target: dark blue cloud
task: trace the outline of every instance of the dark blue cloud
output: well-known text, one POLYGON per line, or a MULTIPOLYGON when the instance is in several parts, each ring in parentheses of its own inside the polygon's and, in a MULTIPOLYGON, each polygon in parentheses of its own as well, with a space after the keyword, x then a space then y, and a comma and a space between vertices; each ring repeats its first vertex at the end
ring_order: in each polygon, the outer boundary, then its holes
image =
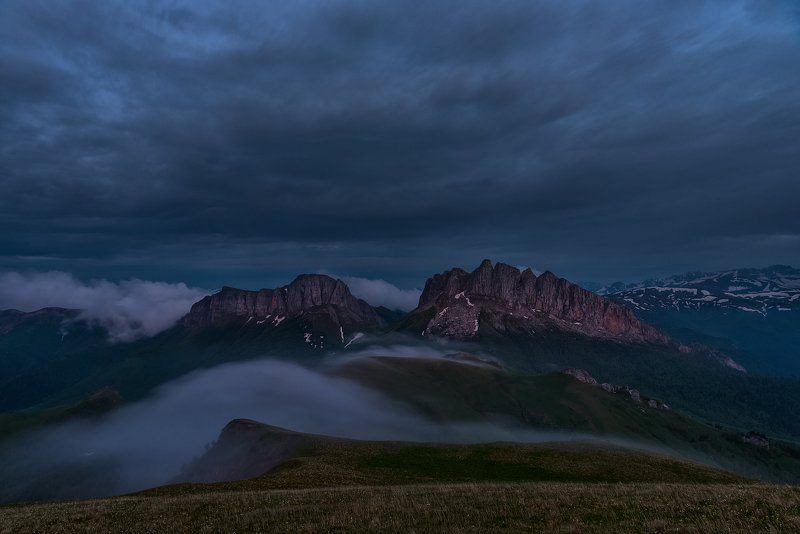
POLYGON ((576 279, 601 280, 642 277, 689 269, 800 262, 800 220, 797 216, 800 121, 800 30, 792 3, 721 1, 400 2, 300 1, 258 5, 248 2, 9 2, 0 7, 0 259, 0 268, 64 270, 98 276, 179 279, 211 288, 224 282, 255 286, 284 281, 294 272, 322 270, 390 280, 406 287, 418 287, 426 274, 453 265, 471 266, 484 257, 553 270, 576 279))

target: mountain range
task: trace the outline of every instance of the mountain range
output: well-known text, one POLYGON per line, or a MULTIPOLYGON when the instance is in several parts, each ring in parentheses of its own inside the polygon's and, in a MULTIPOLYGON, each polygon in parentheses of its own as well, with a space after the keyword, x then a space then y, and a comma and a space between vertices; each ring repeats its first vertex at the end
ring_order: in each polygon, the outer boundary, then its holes
POLYGON ((713 308, 765 315, 790 312, 800 309, 800 270, 785 265, 776 265, 762 269, 741 269, 711 273, 696 272, 659 279, 652 279, 632 284, 616 283, 599 289, 597 293, 601 295, 616 295, 615 299, 624 301, 636 310, 666 309, 670 308, 687 309, 713 308))
POLYGON ((733 309, 720 300, 782 298, 792 302, 796 271, 785 268, 691 276, 592 292, 548 272, 539 274, 486 260, 472 271, 452 268, 427 279, 417 307, 405 315, 372 306, 352 294, 344 282, 323 274, 301 275, 283 287, 253 291, 227 287, 196 302, 175 326, 154 336, 127 343, 112 342, 102 328, 82 321, 78 310, 49 308, 28 313, 12 310, 0 312, 0 435, 13 436, 66 418, 97 417, 149 397, 162 386, 205 369, 210 372, 221 365, 266 358, 296 363, 379 393, 409 408, 418 416, 433 423, 480 422, 551 431, 583 432, 663 446, 685 457, 700 458, 739 473, 775 480, 800 480, 800 454, 791 443, 800 438, 800 380, 765 374, 764 352, 748 352, 730 339, 712 335, 694 317, 685 328, 674 318, 701 312, 724 322, 730 313, 763 319, 773 317, 794 319, 796 311, 771 303, 762 314, 733 309))
POLYGON ((749 369, 759 372, 782 375, 800 375, 800 356, 797 349, 800 344, 800 270, 787 266, 777 265, 761 269, 740 269, 709 273, 688 273, 661 279, 653 279, 633 284, 618 283, 599 289, 598 293, 633 310, 638 317, 657 325, 664 331, 681 339, 709 344, 728 352, 749 369))
MULTIPOLYGON (((125 398, 137 399, 159 384, 198 368, 265 355, 311 363, 327 352, 360 350, 365 342, 427 344, 447 344, 453 351, 480 354, 502 366, 527 372, 551 372, 566 368, 585 368, 603 380, 616 383, 634 383, 685 408, 697 409, 705 404, 694 399, 682 404, 685 396, 697 397, 698 384, 712 384, 728 369, 743 375, 747 368, 739 363, 739 347, 675 327, 659 313, 631 305, 631 292, 653 293, 641 287, 601 296, 548 272, 537 276, 531 271, 485 260, 471 272, 455 268, 428 278, 416 309, 402 316, 371 305, 353 296, 344 282, 323 274, 301 275, 284 287, 251 291, 227 287, 198 301, 174 327, 155 336, 130 343, 112 343, 105 339, 101 328, 80 322, 78 311, 52 308, 27 313, 11 310, 0 313, 0 368, 3 372, 0 393, 0 408, 7 411, 77 402, 107 385, 118 389, 125 398)), ((669 284, 714 284, 730 288, 737 275, 674 278, 669 284)), ((787 267, 768 270, 789 287, 795 279, 787 267)), ((775 283, 764 282, 761 275, 747 287, 776 288, 775 283)), ((775 312, 780 316, 793 318, 793 313, 775 312)))

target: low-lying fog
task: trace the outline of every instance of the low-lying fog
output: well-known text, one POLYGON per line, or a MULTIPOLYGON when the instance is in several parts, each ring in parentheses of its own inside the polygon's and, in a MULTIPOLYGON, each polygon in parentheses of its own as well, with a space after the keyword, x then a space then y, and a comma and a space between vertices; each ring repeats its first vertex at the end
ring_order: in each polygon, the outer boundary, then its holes
MULTIPOLYGON (((218 436, 222 428, 233 418, 247 418, 297 431, 363 439, 453 442, 520 441, 548 441, 587 438, 583 436, 536 432, 505 428, 489 423, 467 424, 438 424, 418 416, 408 407, 352 382, 286 362, 266 359, 229 364, 194 372, 160 387, 147 399, 118 409, 99 419, 71 421, 54 425, 14 438, 0 447, 0 501, 86 497, 129 492, 166 483, 178 475, 182 467, 203 452, 218 436)), ((381 351, 400 357, 418 355, 420 349, 398 347, 381 351)), ((428 356, 442 356, 436 352, 425 351, 428 356)))

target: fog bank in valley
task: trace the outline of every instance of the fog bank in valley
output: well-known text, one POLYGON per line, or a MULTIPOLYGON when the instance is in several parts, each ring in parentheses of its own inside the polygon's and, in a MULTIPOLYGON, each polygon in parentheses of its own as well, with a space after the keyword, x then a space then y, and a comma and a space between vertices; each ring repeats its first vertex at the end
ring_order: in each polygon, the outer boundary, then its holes
MULTIPOLYGON (((0 446, 0 500, 71 498, 123 493, 163 484, 177 476, 183 466, 202 453, 218 436, 222 428, 233 418, 246 418, 297 431, 360 439, 454 442, 566 440, 581 437, 503 428, 489 423, 434 423, 415 414, 411 408, 355 383, 289 363, 266 359, 224 365, 192 373, 160 387, 147 399, 118 409, 99 419, 70 421, 54 425, 14 438, 0 446)), ((397 357, 413 355, 413 347, 395 348, 391 351, 397 357)), ((442 356, 428 351, 428 357, 442 356)))

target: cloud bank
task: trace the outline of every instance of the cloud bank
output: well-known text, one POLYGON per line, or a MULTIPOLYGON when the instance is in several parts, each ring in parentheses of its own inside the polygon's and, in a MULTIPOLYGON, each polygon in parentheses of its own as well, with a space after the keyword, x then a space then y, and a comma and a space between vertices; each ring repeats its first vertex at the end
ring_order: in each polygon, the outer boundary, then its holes
POLYGON ((352 294, 364 300, 373 306, 384 306, 392 310, 409 311, 417 307, 421 293, 420 289, 401 289, 385 280, 364 278, 348 276, 335 276, 347 284, 352 294))
POLYGON ((22 311, 32 311, 46 307, 61 307, 81 310, 79 318, 107 329, 111 338, 118 341, 128 341, 144 336, 151 336, 171 326, 190 309, 191 305, 209 292, 202 289, 190 287, 183 283, 171 283, 147 281, 135 279, 118 282, 103 280, 81 281, 68 273, 56 271, 27 273, 13 272, 0 273, 0 309, 18 309, 22 311))
POLYGON ((204 446, 216 439, 224 425, 234 418, 246 418, 297 431, 360 439, 429 441, 440 442, 541 441, 576 439, 582 436, 501 427, 487 423, 439 423, 422 418, 409 407, 347 380, 336 378, 292 364, 271 360, 261 360, 219 366, 208 370, 196 371, 161 387, 148 399, 119 409, 100 419, 65 422, 0 444, 0 502, 24 499, 59 499, 106 495, 133 491, 165 483, 178 475, 182 466, 204 452, 204 446))

